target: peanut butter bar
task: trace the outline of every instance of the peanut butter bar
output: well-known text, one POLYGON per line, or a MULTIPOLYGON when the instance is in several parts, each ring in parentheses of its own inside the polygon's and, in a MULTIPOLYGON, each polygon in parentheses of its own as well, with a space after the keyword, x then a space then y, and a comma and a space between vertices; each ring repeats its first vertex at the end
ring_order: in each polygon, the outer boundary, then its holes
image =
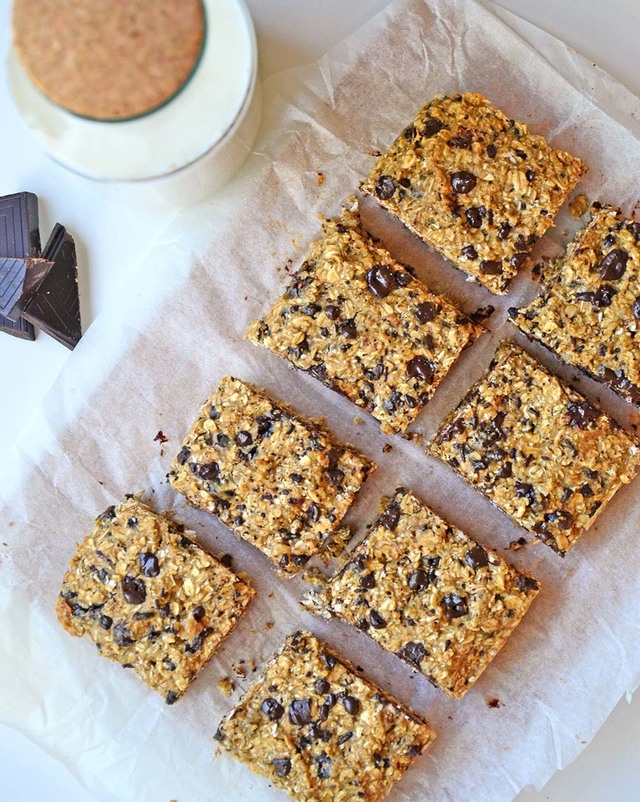
POLYGON ((237 534, 264 552, 284 574, 295 574, 314 555, 327 546, 367 476, 376 467, 370 460, 349 446, 340 443, 315 423, 296 416, 290 408, 274 401, 261 389, 229 376, 222 379, 217 390, 202 408, 171 467, 169 477, 171 484, 195 506, 213 513, 237 534))
POLYGON ((640 222, 622 219, 618 209, 598 205, 592 208, 592 220, 578 235, 546 279, 544 293, 522 310, 509 310, 516 325, 530 338, 540 342, 559 356, 591 377, 607 385, 618 394, 636 405, 640 404, 640 238, 640 222))
POLYGON ((65 629, 75 636, 89 635, 101 654, 133 670, 149 686, 164 696, 167 703, 172 704, 183 694, 226 636, 231 632, 256 591, 186 536, 184 527, 155 513, 132 496, 117 507, 110 507, 97 519, 95 529, 80 545, 67 570, 56 606, 58 618, 65 629))
POLYGON ((563 151, 551 149, 542 136, 530 134, 525 124, 509 119, 479 94, 466 93, 447 97, 439 95, 421 109, 413 123, 408 126, 376 164, 362 189, 373 196, 379 204, 398 217, 406 227, 493 293, 504 294, 534 244, 550 227, 559 209, 587 167, 580 160, 563 151))
POLYGON ((488 371, 443 423, 431 446, 431 452, 449 464, 474 487, 526 529, 533 533, 561 555, 567 552, 584 531, 592 524, 607 502, 621 486, 631 481, 640 464, 640 443, 610 418, 513 344, 506 342, 500 346, 488 371))
POLYGON ((481 546, 442 519, 404 488, 399 488, 370 532, 345 565, 318 595, 324 610, 367 632, 375 641, 419 670, 434 684, 451 696, 461 698, 475 682, 505 643, 508 637, 521 620, 538 592, 538 582, 511 566, 495 553, 481 546))
POLYGON ((221 723, 215 737, 231 754, 300 802, 379 802, 415 759, 435 737, 428 725, 355 671, 348 663, 310 633, 300 632, 286 639, 284 646, 268 665, 262 677, 249 690, 236 707, 221 723))
POLYGON ((339 221, 326 221, 324 236, 313 244, 308 256, 285 293, 262 320, 255 321, 247 332, 247 338, 272 350, 372 414, 380 422, 382 431, 388 433, 404 431, 417 416, 461 353, 482 330, 444 299, 432 293, 362 229, 357 214, 345 213, 339 221))

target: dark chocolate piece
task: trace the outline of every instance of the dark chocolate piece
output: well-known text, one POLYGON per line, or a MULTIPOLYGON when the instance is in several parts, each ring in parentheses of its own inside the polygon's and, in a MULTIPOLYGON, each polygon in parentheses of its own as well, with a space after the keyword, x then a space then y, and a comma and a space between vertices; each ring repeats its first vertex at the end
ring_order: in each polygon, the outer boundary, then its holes
POLYGON ((37 294, 27 305, 23 313, 23 317, 40 327, 44 332, 71 349, 76 346, 82 335, 78 286, 76 252, 74 240, 62 225, 56 224, 44 251, 44 257, 54 263, 51 269, 41 285, 37 294))
MULTIPOLYGON (((37 196, 32 193, 24 192, 0 197, 0 256, 7 257, 40 257, 40 240, 37 196)), ((0 331, 22 339, 35 340, 35 331, 33 325, 26 320, 12 321, 0 314, 0 331)))
POLYGON ((33 297, 52 267, 51 262, 41 258, 0 257, 0 313, 14 322, 18 321, 24 308, 33 297))

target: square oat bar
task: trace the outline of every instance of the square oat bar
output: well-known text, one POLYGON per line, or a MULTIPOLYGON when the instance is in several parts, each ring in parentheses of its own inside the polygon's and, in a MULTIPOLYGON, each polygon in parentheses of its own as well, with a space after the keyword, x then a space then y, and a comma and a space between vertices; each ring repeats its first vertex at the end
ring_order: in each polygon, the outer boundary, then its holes
POLYGON ((472 322, 447 301, 432 293, 362 229, 358 215, 346 212, 339 221, 326 221, 324 236, 313 244, 308 256, 285 293, 264 318, 253 323, 246 336, 255 343, 263 345, 348 398, 379 421, 383 433, 403 432, 417 416, 462 352, 483 329, 472 322))
POLYGON ((231 631, 255 594, 254 589, 187 537, 183 527, 155 513, 132 496, 117 507, 110 507, 97 519, 94 531, 82 541, 66 572, 56 606, 60 624, 74 636, 88 635, 96 644, 101 654, 130 668, 149 686, 164 696, 167 703, 172 704, 184 693, 222 641, 231 631))
POLYGON ((262 389, 228 376, 222 379, 217 390, 201 409, 171 467, 169 477, 171 484, 195 506, 213 513, 239 536, 263 551, 284 574, 295 574, 314 555, 327 546, 367 476, 376 467, 370 460, 347 445, 341 444, 316 423, 297 416, 289 407, 273 401, 262 389))
POLYGON ((538 341, 568 363, 601 382, 632 403, 640 406, 640 223, 621 218, 619 209, 599 205, 592 207, 592 220, 578 235, 544 281, 544 292, 525 308, 509 310, 512 320, 530 339, 538 341))
POLYGON ((407 227, 472 278, 480 282, 493 293, 504 294, 533 245, 552 225, 556 214, 586 168, 580 160, 563 151, 552 149, 542 136, 530 134, 525 124, 508 118, 479 94, 468 93, 447 97, 439 95, 421 109, 413 123, 408 126, 376 164, 362 188, 407 227))
POLYGON ((533 533, 563 556, 593 522, 609 500, 621 486, 631 481, 640 464, 640 443, 609 417, 512 343, 506 342, 500 346, 488 371, 442 424, 431 445, 431 452, 452 466, 463 478, 526 529, 533 533))
POLYGON ((300 632, 287 639, 281 650, 268 665, 262 676, 248 691, 233 711, 221 722, 215 737, 234 757, 300 802, 379 802, 435 737, 427 723, 409 711, 358 673, 334 652, 309 633, 300 632))
POLYGON ((520 622, 538 592, 538 582, 510 565, 497 554, 481 546, 437 515, 410 492, 400 487, 365 539, 351 555, 349 560, 319 594, 318 602, 321 609, 365 631, 386 650, 394 653, 419 670, 435 685, 451 696, 461 698, 480 676, 520 622))

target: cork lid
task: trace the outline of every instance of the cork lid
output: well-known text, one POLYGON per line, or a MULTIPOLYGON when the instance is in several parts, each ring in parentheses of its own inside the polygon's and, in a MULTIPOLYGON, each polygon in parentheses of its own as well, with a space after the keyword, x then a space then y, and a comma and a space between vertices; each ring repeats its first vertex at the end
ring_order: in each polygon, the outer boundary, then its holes
POLYGON ((13 12, 13 36, 16 53, 30 79, 50 100, 78 115, 99 120, 125 120, 145 114, 161 106, 177 93, 194 71, 203 47, 206 17, 200 0, 15 0, 13 12))

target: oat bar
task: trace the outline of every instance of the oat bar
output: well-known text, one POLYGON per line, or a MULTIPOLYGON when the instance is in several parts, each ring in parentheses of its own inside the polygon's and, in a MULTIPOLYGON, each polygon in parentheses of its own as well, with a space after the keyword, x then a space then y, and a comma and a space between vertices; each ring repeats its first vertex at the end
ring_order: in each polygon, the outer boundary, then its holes
POLYGON ((529 337, 540 342, 559 356, 591 377, 606 384, 615 392, 636 405, 640 403, 640 223, 622 218, 619 211, 613 207, 596 205, 592 210, 592 220, 578 235, 546 279, 544 293, 522 310, 510 310, 510 315, 518 327, 529 337))
POLYGON ((404 488, 399 488, 365 539, 353 553, 346 564, 319 595, 326 611, 366 632, 385 649, 395 654, 423 673, 430 681, 450 695, 461 698, 475 682, 505 643, 508 637, 521 620, 538 592, 538 583, 445 521, 404 488))
POLYGON ((466 93, 447 97, 439 95, 421 109, 413 123, 408 126, 376 164, 362 189, 373 196, 379 204, 398 217, 403 224, 471 277, 495 294, 504 294, 533 245, 550 228, 559 209, 586 168, 580 160, 563 151, 551 149, 542 136, 530 134, 525 124, 509 119, 479 94, 466 93))
POLYGON ((238 535, 262 550, 284 574, 294 574, 313 556, 328 544, 374 464, 349 446, 340 443, 314 422, 299 417, 288 407, 274 401, 261 389, 229 376, 222 379, 217 390, 201 409, 171 467, 169 477, 171 484, 195 506, 212 512, 238 535))
POLYGON ((506 342, 500 346, 488 371, 443 423, 431 446, 432 453, 444 460, 472 485, 521 525, 562 555, 569 550, 580 535, 592 524, 607 502, 621 486, 629 482, 638 470, 640 451, 639 442, 582 396, 544 368, 534 359, 512 343, 506 342))
POLYGON ((267 667, 261 678, 249 690, 233 711, 222 721, 215 736, 224 748, 254 771, 264 776, 299 802, 376 802, 385 796, 414 760, 435 737, 428 725, 355 671, 332 650, 309 633, 299 632, 286 640, 284 646, 267 667))
POLYGON ((356 214, 345 213, 339 221, 326 221, 324 236, 312 245, 310 253, 285 293, 264 318, 253 323, 246 335, 252 341, 265 346, 371 413, 380 422, 382 431, 388 433, 404 431, 417 416, 461 353, 482 330, 443 298, 433 294, 363 231, 356 214))
POLYGON ((66 572, 56 606, 58 617, 65 630, 76 636, 88 635, 103 655, 133 670, 149 686, 164 696, 167 703, 172 704, 184 693, 222 641, 231 631, 255 594, 251 587, 190 539, 182 526, 155 513, 131 496, 117 507, 110 507, 97 519, 94 531, 82 541, 66 572))

